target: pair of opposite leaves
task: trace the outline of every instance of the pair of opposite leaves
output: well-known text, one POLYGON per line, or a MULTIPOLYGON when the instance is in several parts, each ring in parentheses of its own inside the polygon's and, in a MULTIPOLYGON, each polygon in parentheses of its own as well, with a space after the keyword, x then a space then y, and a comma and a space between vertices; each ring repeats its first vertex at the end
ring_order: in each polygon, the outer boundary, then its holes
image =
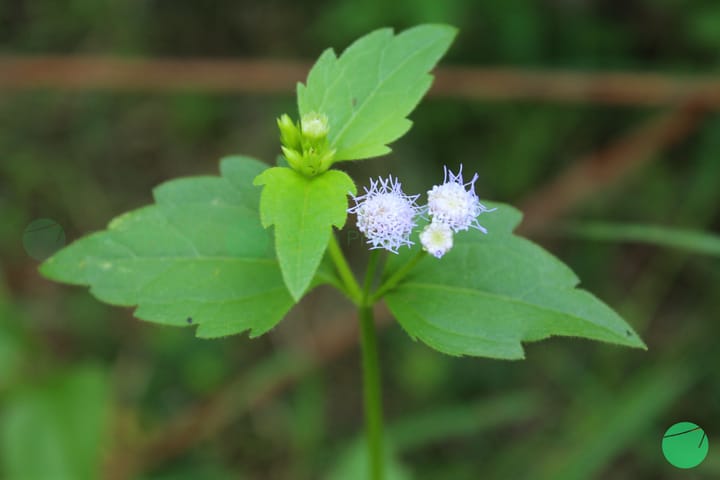
MULTIPOLYGON (((336 169, 309 179, 287 168, 272 167, 246 157, 231 157, 221 160, 221 177, 195 177, 169 181, 153 190, 156 203, 115 218, 105 230, 80 239, 45 262, 41 268, 43 275, 61 282, 90 286, 91 293, 106 303, 136 307, 136 317, 163 324, 184 325, 191 317, 200 337, 217 337, 249 330, 254 337, 274 327, 307 290, 321 284, 338 284, 332 266, 322 261, 333 227, 341 228, 345 224, 348 192, 356 190, 350 177, 336 169), (262 201, 259 189, 251 183, 263 184, 262 201), (264 227, 274 224, 274 235, 264 227)), ((498 209, 485 223, 490 233, 486 236, 469 232, 460 236, 454 249, 441 260, 425 257, 403 283, 385 296, 387 305, 410 335, 445 353, 511 359, 524 357, 520 341, 534 341, 553 335, 579 336, 640 348, 644 343, 620 317, 589 293, 574 288, 579 281, 567 267, 533 243, 511 234, 522 215, 510 206, 494 204, 498 209)), ((394 36, 389 29, 376 31, 358 40, 337 59, 332 50, 326 50, 310 72, 306 85, 297 86, 300 115, 312 111, 325 113, 331 120, 330 145, 337 150, 336 161, 365 158, 389 152, 387 144, 404 134, 412 124, 406 117, 431 85, 430 70, 451 44, 456 30, 442 25, 423 25, 394 36)), ((408 250, 390 261, 389 272, 412 252, 408 250)))

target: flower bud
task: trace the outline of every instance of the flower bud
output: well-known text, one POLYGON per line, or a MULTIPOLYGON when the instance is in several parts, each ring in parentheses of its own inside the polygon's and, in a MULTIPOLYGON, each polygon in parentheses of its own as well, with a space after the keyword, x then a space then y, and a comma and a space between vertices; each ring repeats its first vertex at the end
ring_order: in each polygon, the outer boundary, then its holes
POLYGON ((284 114, 276 120, 280 131, 281 149, 290 167, 308 177, 312 177, 321 174, 329 169, 333 162, 336 150, 330 148, 327 136, 329 130, 328 119, 327 115, 311 112, 304 115, 299 123, 294 123, 289 115, 284 114))
POLYGON ((453 231, 448 225, 442 222, 433 221, 425 227, 419 236, 423 249, 437 258, 441 258, 446 253, 453 247, 453 231))
POLYGON ((287 114, 284 114, 276 120, 280 131, 281 144, 287 148, 299 151, 301 148, 301 134, 298 127, 287 114))
POLYGON ((281 149, 288 163, 292 168, 296 170, 300 170, 303 164, 303 159, 302 154, 294 150, 288 148, 284 146, 281 146, 281 149))
POLYGON ((320 114, 315 112, 311 112, 304 114, 301 120, 301 131, 303 136, 313 140, 317 140, 325 138, 329 131, 328 117, 324 114, 320 114))

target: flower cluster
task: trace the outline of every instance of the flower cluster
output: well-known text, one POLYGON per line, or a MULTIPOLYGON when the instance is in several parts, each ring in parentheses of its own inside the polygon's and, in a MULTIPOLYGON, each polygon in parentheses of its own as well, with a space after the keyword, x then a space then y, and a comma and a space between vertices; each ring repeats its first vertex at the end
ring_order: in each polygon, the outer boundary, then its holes
POLYGON ((310 112, 303 115, 299 123, 295 123, 287 114, 282 115, 277 121, 280 132, 281 148, 284 156, 292 168, 310 177, 324 172, 333 164, 335 150, 330 148, 327 137, 330 129, 328 117, 324 114, 310 112))
POLYGON ((474 228, 484 233, 488 232, 478 221, 478 215, 495 210, 489 209, 480 202, 474 190, 475 183, 479 177, 476 173, 468 183, 462 180, 462 164, 456 176, 445 166, 443 184, 434 186, 428 193, 428 200, 427 211, 432 222, 425 227, 420 237, 424 249, 439 259, 453 247, 453 233, 474 228))
POLYGON ((421 209, 415 203, 419 195, 410 196, 403 194, 399 181, 390 176, 386 179, 379 178, 375 181, 371 180, 370 189, 365 188, 365 194, 357 197, 353 196, 356 205, 350 208, 347 212, 357 214, 357 227, 365 236, 372 249, 381 248, 397 253, 399 247, 405 245, 409 246, 414 243, 408 238, 416 225, 415 219, 421 209))
POLYGON ((430 222, 420 233, 420 242, 424 250, 439 259, 452 248, 454 234, 472 227, 484 233, 488 232, 478 221, 478 215, 495 210, 486 208, 479 200, 474 190, 477 174, 468 182, 463 182, 461 166, 457 176, 445 167, 443 184, 434 186, 428 193, 428 205, 419 208, 415 203, 419 195, 411 196, 405 195, 398 180, 390 177, 386 180, 371 181, 370 189, 365 188, 365 194, 354 198, 356 205, 350 208, 348 212, 357 214, 357 225, 373 248, 384 248, 394 253, 403 245, 411 246, 413 242, 409 240, 413 229, 416 225, 415 218, 423 212, 428 214, 430 222))
POLYGON ((444 166, 444 179, 443 184, 434 186, 428 193, 428 212, 433 219, 446 225, 456 232, 473 227, 487 234, 486 229, 479 224, 477 218, 480 214, 491 211, 481 204, 474 190, 474 185, 478 178, 477 173, 473 176, 472 180, 466 183, 463 182, 461 165, 458 174, 454 175, 448 168, 444 166))

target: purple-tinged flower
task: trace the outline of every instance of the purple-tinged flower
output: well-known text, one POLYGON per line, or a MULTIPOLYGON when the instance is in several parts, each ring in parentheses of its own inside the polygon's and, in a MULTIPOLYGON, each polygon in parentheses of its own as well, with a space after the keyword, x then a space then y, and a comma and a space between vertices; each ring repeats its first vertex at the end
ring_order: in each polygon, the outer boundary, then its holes
POLYGON ((477 218, 481 213, 494 211, 481 204, 474 190, 474 185, 479 175, 474 175, 471 181, 464 183, 462 177, 462 164, 458 174, 454 175, 448 168, 444 166, 444 183, 433 187, 428 193, 428 203, 427 210, 433 222, 441 222, 445 224, 455 232, 473 227, 486 234, 487 230, 479 224, 477 218))
POLYGON ((449 226, 442 222, 433 221, 425 227, 419 236, 423 249, 437 258, 441 258, 446 253, 453 247, 453 232, 449 226))
POLYGON ((377 182, 371 179, 370 189, 364 188, 366 194, 356 197, 352 196, 356 205, 348 209, 349 213, 357 214, 357 226, 367 239, 367 243, 372 245, 371 249, 383 248, 397 254, 400 246, 413 244, 409 238, 412 231, 415 226, 415 218, 419 212, 419 208, 415 202, 420 195, 410 196, 403 194, 399 180, 390 176, 386 179, 378 178, 377 182))

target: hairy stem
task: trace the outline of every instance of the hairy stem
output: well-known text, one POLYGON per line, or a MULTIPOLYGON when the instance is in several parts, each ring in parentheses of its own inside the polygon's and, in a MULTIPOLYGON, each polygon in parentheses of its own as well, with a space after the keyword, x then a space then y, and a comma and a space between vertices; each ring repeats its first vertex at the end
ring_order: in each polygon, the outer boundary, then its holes
POLYGON ((389 277, 377 290, 371 297, 369 303, 373 304, 378 301, 389 291, 399 284, 412 269, 416 266, 419 261, 428 254, 423 250, 421 250, 405 264, 389 277))
POLYGON ((356 305, 360 306, 363 302, 363 294, 341 249, 334 234, 332 233, 328 247, 328 251, 336 269, 340 279, 344 287, 344 292, 356 305))

